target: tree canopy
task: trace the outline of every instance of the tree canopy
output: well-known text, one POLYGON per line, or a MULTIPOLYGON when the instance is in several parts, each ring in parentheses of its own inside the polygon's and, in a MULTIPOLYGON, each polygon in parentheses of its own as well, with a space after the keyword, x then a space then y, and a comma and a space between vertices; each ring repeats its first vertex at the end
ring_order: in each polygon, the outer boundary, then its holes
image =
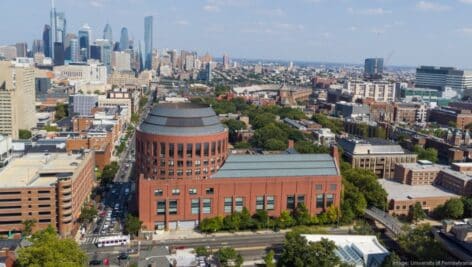
POLYGON ((22 139, 29 139, 33 136, 32 135, 31 131, 23 129, 20 129, 19 132, 19 138, 22 139))
POLYGON ((19 248, 17 262, 18 266, 38 267, 45 266, 59 267, 68 266, 83 266, 86 264, 87 258, 86 254, 81 250, 79 246, 74 240, 67 238, 60 238, 51 226, 46 229, 35 233, 29 240, 33 244, 29 247, 19 248))
POLYGON ((450 258, 447 254, 442 248, 438 241, 435 240, 431 232, 432 227, 428 224, 421 224, 412 229, 410 229, 401 235, 400 235, 398 239, 398 243, 403 251, 407 253, 411 258, 419 261, 428 260, 446 260, 450 258))
MULTIPOLYGON (((343 178, 352 185, 358 188, 359 191, 364 193, 364 196, 368 206, 374 206, 383 210, 386 206, 387 194, 386 192, 379 183, 375 174, 368 170, 353 168, 347 170, 343 171, 343 178)), ((349 189, 344 191, 349 194, 349 189)))
POLYGON ((142 221, 139 220, 139 218, 134 216, 130 214, 128 214, 125 220, 125 224, 124 228, 125 232, 132 235, 133 236, 137 236, 142 225, 142 221))
POLYGON ((237 253, 235 249, 230 247, 222 247, 224 248, 220 248, 216 254, 216 257, 220 263, 223 267, 235 266, 238 267, 242 266, 243 262, 243 257, 238 253, 237 253))
POLYGON ((409 210, 408 216, 411 222, 417 222, 425 218, 426 218, 426 214, 424 211, 422 206, 420 202, 416 202, 415 205, 411 206, 409 210))
POLYGON ((428 148, 424 149, 424 148, 418 145, 415 145, 413 151, 418 155, 418 159, 423 160, 428 160, 432 162, 437 162, 438 160, 438 152, 436 149, 432 148, 428 148))

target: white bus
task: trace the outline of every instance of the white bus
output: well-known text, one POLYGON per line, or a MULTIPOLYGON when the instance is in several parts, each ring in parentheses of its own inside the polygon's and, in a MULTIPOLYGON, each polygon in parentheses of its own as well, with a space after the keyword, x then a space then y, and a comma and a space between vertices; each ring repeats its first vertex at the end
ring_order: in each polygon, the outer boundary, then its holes
POLYGON ((96 243, 95 243, 97 247, 101 247, 116 246, 120 246, 129 245, 130 241, 130 236, 128 235, 116 235, 114 236, 107 236, 99 237, 96 243))

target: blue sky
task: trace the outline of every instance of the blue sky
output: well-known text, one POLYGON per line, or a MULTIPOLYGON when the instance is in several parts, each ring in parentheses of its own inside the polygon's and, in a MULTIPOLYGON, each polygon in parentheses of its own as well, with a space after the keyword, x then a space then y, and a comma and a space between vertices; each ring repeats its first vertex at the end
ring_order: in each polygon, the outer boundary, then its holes
MULTIPOLYGON (((472 0, 327 0, 56 0, 57 10, 66 12, 69 32, 76 32, 83 23, 88 23, 94 31, 94 37, 101 37, 105 23, 110 23, 113 29, 114 39, 118 40, 121 27, 128 27, 130 36, 137 40, 143 40, 144 15, 155 15, 156 42, 159 49, 170 48, 194 50, 200 53, 209 52, 218 56, 225 52, 234 57, 361 63, 365 57, 389 57, 388 65, 443 65, 472 68, 472 0)), ((0 44, 9 44, 26 40, 30 45, 33 39, 39 39, 43 27, 49 20, 50 0, 0 0, 0 10, 4 11, 0 17, 0 44)))

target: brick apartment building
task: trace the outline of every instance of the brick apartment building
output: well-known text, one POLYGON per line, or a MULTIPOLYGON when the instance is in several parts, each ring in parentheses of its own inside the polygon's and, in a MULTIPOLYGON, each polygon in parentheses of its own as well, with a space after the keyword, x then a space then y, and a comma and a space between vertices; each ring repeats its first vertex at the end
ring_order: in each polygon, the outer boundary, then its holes
POLYGON ((34 231, 44 229, 50 225, 54 227, 63 236, 71 236, 77 228, 76 222, 80 215, 82 205, 91 193, 95 177, 94 168, 94 152, 85 152, 81 154, 53 153, 49 154, 37 153, 30 153, 14 160, 0 171, 0 234, 4 235, 20 233, 23 228, 22 222, 26 220, 36 220, 34 231))
POLYGON ((220 123, 217 116, 210 107, 185 103, 177 104, 160 104, 155 108, 138 128, 136 136, 136 168, 140 175, 138 189, 139 218, 147 230, 185 228, 194 228, 202 218, 224 216, 247 207, 252 214, 259 210, 266 210, 270 216, 279 216, 281 211, 295 208, 298 203, 304 203, 312 214, 320 213, 331 205, 339 206, 342 186, 337 157, 337 150, 333 148, 333 156, 321 154, 233 155, 228 156, 228 132, 220 123))
POLYGON ((472 111, 467 109, 463 109, 452 107, 440 107, 442 108, 431 109, 429 117, 429 121, 437 123, 441 125, 449 126, 453 123, 456 128, 462 129, 466 129, 465 128, 468 124, 472 123, 472 111))

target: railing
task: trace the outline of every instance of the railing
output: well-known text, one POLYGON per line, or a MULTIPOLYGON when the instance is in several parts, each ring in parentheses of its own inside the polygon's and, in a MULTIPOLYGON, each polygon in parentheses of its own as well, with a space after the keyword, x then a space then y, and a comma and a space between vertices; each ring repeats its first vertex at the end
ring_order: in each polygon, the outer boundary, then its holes
POLYGON ((365 216, 366 216, 377 221, 383 225, 389 230, 396 235, 398 235, 402 233, 403 232, 402 227, 402 223, 399 222, 398 219, 379 209, 374 207, 365 210, 365 216))

